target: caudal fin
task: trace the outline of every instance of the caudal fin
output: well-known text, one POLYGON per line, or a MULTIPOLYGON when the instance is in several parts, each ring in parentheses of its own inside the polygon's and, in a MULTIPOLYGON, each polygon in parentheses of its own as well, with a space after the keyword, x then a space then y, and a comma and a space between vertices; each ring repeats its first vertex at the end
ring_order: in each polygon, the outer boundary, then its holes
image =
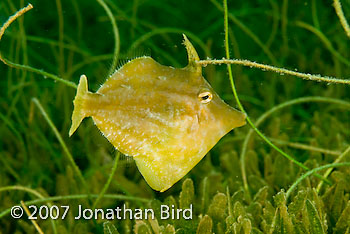
POLYGON ((86 96, 88 92, 88 87, 87 78, 85 75, 81 75, 75 98, 73 102, 74 104, 74 108, 72 116, 72 123, 71 127, 69 131, 69 136, 71 136, 76 130, 79 126, 82 120, 86 117, 87 117, 85 112, 84 109, 84 103, 86 99, 86 96))

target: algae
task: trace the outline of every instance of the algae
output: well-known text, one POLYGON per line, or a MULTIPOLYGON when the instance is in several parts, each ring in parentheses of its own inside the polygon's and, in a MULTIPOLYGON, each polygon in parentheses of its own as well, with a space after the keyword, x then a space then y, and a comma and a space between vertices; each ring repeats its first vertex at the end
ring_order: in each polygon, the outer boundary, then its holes
MULTIPOLYGON (((350 4, 346 1, 323 2, 319 1, 229 1, 227 6, 218 1, 146 1, 78 1, 56 0, 54 5, 51 1, 33 1, 34 9, 18 19, 6 31, 0 43, 1 56, 9 66, 0 63, 1 81, 0 110, 0 233, 37 233, 35 226, 24 215, 22 219, 11 219, 10 208, 24 200, 25 205, 70 206, 71 210, 64 220, 40 219, 36 222, 43 233, 350 233, 350 174, 349 161, 350 129, 349 62, 350 55, 349 30, 350 4), (91 77, 92 89, 96 90, 115 66, 118 58, 120 64, 133 57, 152 51, 151 56, 163 64, 179 67, 186 65, 185 50, 182 45, 182 33, 186 34, 198 50, 204 69, 204 74, 214 89, 232 105, 244 109, 250 118, 252 127, 238 129, 228 135, 183 179, 163 194, 150 190, 132 161, 119 160, 119 155, 93 125, 91 121, 72 138, 68 138, 73 97, 79 76, 84 73, 91 77), (156 216, 155 220, 74 220, 79 205, 106 209, 125 205, 133 209, 153 208, 156 216), (193 206, 193 219, 160 219, 160 205, 183 209, 193 206), (230 81, 226 66, 215 66, 211 63, 234 64, 230 81), (229 60, 214 60, 230 56, 234 58, 229 60), (299 166, 284 156, 295 159, 299 166), (309 82, 300 78, 313 78, 309 82)), ((24 1, 20 0, 0 2, 0 21, 5 22, 8 17, 24 6, 24 1)))

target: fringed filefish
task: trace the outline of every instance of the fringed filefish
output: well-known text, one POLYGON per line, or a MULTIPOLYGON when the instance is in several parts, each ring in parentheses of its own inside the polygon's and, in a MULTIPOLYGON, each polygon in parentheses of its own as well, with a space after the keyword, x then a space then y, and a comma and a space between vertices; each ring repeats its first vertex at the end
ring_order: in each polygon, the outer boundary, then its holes
POLYGON ((150 57, 142 57, 134 59, 124 65, 119 69, 94 93, 88 91, 87 76, 81 75, 74 103, 74 110, 72 116, 72 125, 69 132, 71 137, 85 117, 91 117, 98 128, 116 149, 125 154, 133 157, 139 170, 149 185, 155 190, 163 192, 168 189, 187 174, 223 136, 233 129, 244 125, 246 115, 226 104, 215 92, 202 75, 202 67, 195 62, 200 60, 196 51, 184 34, 184 44, 187 50, 189 64, 184 68, 175 68, 161 65, 150 57))

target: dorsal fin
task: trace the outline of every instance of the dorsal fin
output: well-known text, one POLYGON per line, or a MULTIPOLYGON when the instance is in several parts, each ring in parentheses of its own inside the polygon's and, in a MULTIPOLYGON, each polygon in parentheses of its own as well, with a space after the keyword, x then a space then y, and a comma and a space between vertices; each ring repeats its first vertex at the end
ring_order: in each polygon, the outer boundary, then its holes
POLYGON ((192 44, 188 39, 186 35, 184 33, 183 36, 184 40, 183 44, 185 45, 188 55, 188 64, 186 67, 186 69, 188 69, 201 75, 202 73, 202 67, 198 64, 195 62, 200 60, 196 50, 195 49, 192 44))

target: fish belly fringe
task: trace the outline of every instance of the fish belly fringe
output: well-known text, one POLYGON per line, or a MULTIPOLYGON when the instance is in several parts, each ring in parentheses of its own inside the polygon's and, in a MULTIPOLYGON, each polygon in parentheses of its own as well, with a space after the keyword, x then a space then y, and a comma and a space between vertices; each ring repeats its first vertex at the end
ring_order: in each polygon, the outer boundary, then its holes
POLYGON ((71 136, 76 130, 77 129, 84 118, 87 117, 85 112, 84 109, 85 96, 86 96, 88 92, 88 87, 87 78, 85 75, 81 75, 75 98, 73 102, 74 104, 74 108, 72 116, 72 123, 71 127, 69 131, 69 136, 71 136))

